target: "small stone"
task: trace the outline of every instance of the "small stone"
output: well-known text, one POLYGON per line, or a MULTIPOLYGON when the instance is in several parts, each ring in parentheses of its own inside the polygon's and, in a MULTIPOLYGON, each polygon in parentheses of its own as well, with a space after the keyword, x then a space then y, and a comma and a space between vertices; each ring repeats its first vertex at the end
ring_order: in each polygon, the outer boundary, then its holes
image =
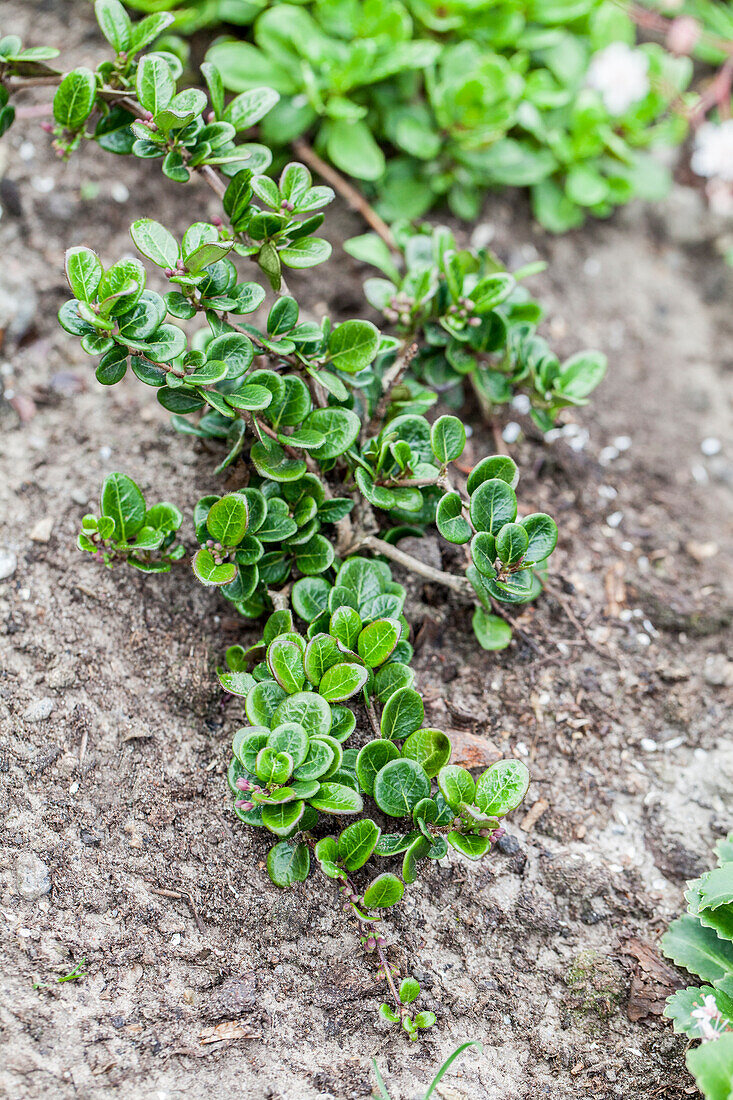
POLYGON ((715 437, 707 437, 700 443, 700 449, 703 455, 710 457, 719 454, 722 448, 721 441, 715 437))
POLYGON ((450 729, 449 734, 452 750, 452 760, 467 769, 480 768, 486 768, 501 758, 502 752, 492 741, 487 738, 457 729, 450 729))
POLYGON ((517 441, 521 433, 521 427, 516 421, 511 421, 507 423, 502 432, 502 439, 508 444, 512 444, 517 441))
POLYGON ((17 567, 17 557, 14 552, 6 548, 0 548, 0 580, 4 580, 10 578, 14 573, 17 567))
POLYGON ((70 495, 71 500, 82 506, 86 506, 89 501, 90 495, 88 492, 80 488, 75 488, 71 490, 70 495))
POLYGON ((24 712, 23 716, 26 721, 33 722, 43 721, 49 718, 54 709, 55 704, 53 699, 48 697, 44 697, 30 703, 24 712))
POLYGON ((642 738, 640 742, 641 748, 646 752, 656 752, 658 747, 657 742, 650 738, 642 738))
POLYGON ((37 521, 30 532, 29 537, 33 542, 46 543, 50 540, 54 524, 54 518, 51 516, 45 516, 37 521))
POLYGON ((660 678, 666 682, 674 682, 683 681, 689 678, 691 674, 689 668, 684 665, 661 665, 657 667, 656 671, 660 678))
POLYGON ((712 686, 727 687, 733 687, 733 661, 729 660, 723 653, 709 655, 706 659, 703 674, 705 681, 712 686))
POLYGON ((685 544, 685 551, 696 561, 701 563, 714 557, 719 553, 719 547, 716 542, 701 542, 690 541, 685 544))
POLYGON ((23 898, 30 901, 35 900, 50 892, 51 884, 49 870, 46 864, 32 852, 21 852, 16 860, 15 875, 17 893, 23 898))

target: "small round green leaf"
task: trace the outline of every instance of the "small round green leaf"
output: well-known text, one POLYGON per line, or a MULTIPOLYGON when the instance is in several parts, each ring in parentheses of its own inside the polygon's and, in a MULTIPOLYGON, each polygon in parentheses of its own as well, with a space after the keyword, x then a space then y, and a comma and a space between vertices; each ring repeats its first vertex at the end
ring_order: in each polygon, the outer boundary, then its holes
POLYGON ((382 737, 394 740, 401 740, 421 727, 424 720, 424 708, 421 696, 413 689, 405 687, 394 692, 386 702, 381 716, 380 729, 382 737))
POLYGON ((297 882, 305 881, 309 872, 310 864, 310 857, 308 847, 305 843, 294 845, 282 840, 269 851, 267 858, 267 867, 269 875, 274 884, 281 887, 288 887, 297 882))
POLYGON ((376 776, 374 786, 374 798, 379 808, 391 816, 402 817, 409 815, 420 800, 430 795, 430 781, 424 770, 416 761, 409 759, 397 759, 386 764, 376 776))
POLYGON ((518 564, 525 555, 528 545, 528 535, 524 527, 518 523, 507 523, 501 528, 496 536, 496 543, 497 555, 503 564, 509 566, 518 564))
POLYGON ((395 619, 379 619, 367 625, 360 633, 357 642, 357 648, 359 655, 369 668, 376 668, 384 663, 393 652, 402 632, 401 623, 395 619))
POLYGON ((445 494, 438 503, 436 511, 436 525, 440 533, 447 541, 457 544, 464 544, 471 539, 472 531, 471 526, 463 515, 463 503, 458 492, 453 491, 445 494))
POLYGON ((517 502, 513 489, 504 481, 498 478, 490 478, 480 484, 470 497, 470 515, 476 529, 496 535, 505 524, 513 522, 517 513, 517 502))
POLYGON ((363 802, 359 793, 351 788, 334 782, 320 783, 318 794, 308 799, 310 805, 317 810, 338 815, 358 813, 363 809, 363 802))
POLYGON ((450 760, 451 750, 451 742, 445 733, 439 730, 426 728, 415 731, 405 741, 402 748, 402 757, 414 760, 421 765, 426 774, 431 778, 435 777, 438 773, 450 760))
POLYGON ((365 667, 347 662, 332 666, 326 671, 319 685, 319 694, 329 702, 341 702, 349 698, 362 688, 367 682, 369 674, 365 667))
POLYGON ((472 619, 474 633, 482 648, 488 651, 497 651, 505 648, 510 644, 512 637, 512 629, 509 623, 500 617, 489 613, 482 607, 476 607, 472 619))
POLYGON ((476 788, 473 778, 467 770, 457 765, 446 765, 439 772, 437 778, 438 786, 445 800, 453 810, 457 810, 461 803, 473 804, 476 788))
POLYGON ((401 900, 404 893, 404 884, 393 874, 386 872, 373 879, 363 896, 363 904, 368 909, 388 908, 397 904, 401 900))
POLYGON ((442 467, 460 457, 465 447, 466 439, 465 427, 457 417, 450 415, 444 415, 437 419, 432 426, 430 436, 433 453, 442 467))
POLYGON ((368 742, 358 753, 356 764, 356 772, 362 790, 369 795, 373 795, 376 776, 388 763, 399 758, 399 750, 393 741, 382 738, 368 742))
POLYGON ((558 538, 558 530, 557 525, 551 517, 543 513, 536 513, 527 516, 520 521, 528 536, 528 544, 525 555, 528 562, 537 563, 545 560, 554 551, 558 538))
POLYGON ((363 819, 347 827, 340 835, 338 841, 338 858, 348 872, 353 872, 365 864, 373 852, 381 832, 380 828, 372 821, 368 819, 363 819))
POLYGON ((517 760, 499 760, 482 774, 476 784, 476 803, 481 811, 488 816, 501 817, 517 808, 525 797, 530 783, 530 774, 525 764, 517 760))

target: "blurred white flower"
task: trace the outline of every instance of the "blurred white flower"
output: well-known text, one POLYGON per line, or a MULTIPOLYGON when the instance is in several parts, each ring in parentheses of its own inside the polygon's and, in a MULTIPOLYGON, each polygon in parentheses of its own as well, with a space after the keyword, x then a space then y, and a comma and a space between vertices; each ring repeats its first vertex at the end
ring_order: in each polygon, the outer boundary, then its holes
POLYGON ((586 78, 586 84, 599 92, 606 108, 612 115, 622 115, 635 103, 644 98, 650 90, 648 74, 649 60, 645 53, 634 49, 622 42, 614 42, 595 54, 591 60, 586 78))
POLYGON ((724 1018, 717 1008, 717 1004, 712 994, 702 996, 702 1004, 691 1011, 690 1015, 697 1022, 700 1032, 700 1038, 705 1042, 717 1039, 721 1033, 730 1030, 730 1021, 724 1018))
POLYGON ((691 160, 693 171, 700 176, 717 178, 729 182, 733 182, 733 119, 728 119, 719 124, 707 122, 700 126, 695 138, 695 146, 691 160))

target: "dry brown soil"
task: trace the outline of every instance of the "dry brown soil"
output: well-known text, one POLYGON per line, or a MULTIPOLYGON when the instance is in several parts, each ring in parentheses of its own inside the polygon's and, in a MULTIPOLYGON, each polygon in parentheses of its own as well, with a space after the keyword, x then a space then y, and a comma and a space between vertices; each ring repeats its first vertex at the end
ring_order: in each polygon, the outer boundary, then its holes
MULTIPOLYGON (((231 735, 243 718, 240 703, 221 697, 212 671, 225 646, 253 634, 185 571, 159 579, 102 570, 75 550, 75 533, 106 472, 123 468, 155 499, 170 498, 188 510, 200 494, 217 489, 209 453, 173 431, 149 391, 133 380, 107 391, 95 383, 92 363, 56 325, 54 314, 66 296, 62 275, 63 248, 84 241, 110 262, 130 248, 127 226, 136 216, 156 216, 174 230, 217 211, 206 188, 162 182, 153 165, 121 162, 87 149, 67 165, 55 161, 36 122, 20 121, 1 146, 0 303, 5 312, 0 411, 0 545, 17 555, 17 569, 0 584, 0 789, 3 807, 0 918, 3 941, 0 1092, 13 1100, 118 1097, 360 1100, 371 1095, 375 1055, 397 1098, 413 1100, 442 1058, 467 1037, 484 1042, 446 1077, 446 1100, 529 1100, 574 1097, 681 1100, 695 1090, 684 1066, 684 1044, 658 1015, 670 976, 654 966, 655 942, 683 903, 683 883, 709 865, 714 839, 732 827, 733 749, 730 739, 731 501, 733 438, 731 431, 730 275, 716 256, 698 204, 679 192, 655 209, 635 208, 557 241, 537 230, 520 203, 491 197, 478 232, 514 265, 538 254, 550 264, 532 286, 548 307, 547 333, 564 354, 592 344, 608 352, 610 369, 592 404, 574 418, 590 437, 575 451, 568 436, 547 445, 524 438, 512 448, 522 470, 521 505, 554 513, 562 529, 549 593, 521 618, 541 654, 519 639, 501 656, 480 652, 470 635, 469 612, 432 587, 411 582, 408 610, 417 638, 416 669, 431 723, 484 736, 531 765, 533 821, 516 814, 504 850, 478 866, 453 856, 414 886, 393 925, 394 958, 411 962, 440 1025, 413 1047, 375 1020, 381 992, 328 883, 316 876, 290 893, 272 887, 264 870, 265 838, 240 826, 230 812, 224 776, 231 735), (234 1019, 239 1038, 202 1044, 205 1029, 234 1019), (29 865, 37 894, 31 901, 19 893, 19 872, 29 865), (610 461, 605 450, 620 435, 631 443, 610 461), (57 984, 84 957, 84 977, 57 984), (721 452, 705 457, 700 442, 719 438, 721 452)), ((2 25, 36 44, 64 37, 74 62, 98 59, 100 47, 84 4, 5 2, 2 25)), ((363 313, 360 267, 336 247, 332 264, 292 281, 312 312, 363 313)), ((355 217, 340 209, 332 217, 332 239, 362 231, 355 217)), ((474 457, 490 449, 489 435, 471 412, 474 457)))

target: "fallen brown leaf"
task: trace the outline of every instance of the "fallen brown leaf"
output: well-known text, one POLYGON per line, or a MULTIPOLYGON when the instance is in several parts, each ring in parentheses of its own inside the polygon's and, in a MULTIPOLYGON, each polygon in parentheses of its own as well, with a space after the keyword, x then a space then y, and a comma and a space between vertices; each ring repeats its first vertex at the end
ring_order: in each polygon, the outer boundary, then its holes
POLYGON ((257 1038, 256 1034, 242 1025, 239 1021, 233 1020, 225 1021, 215 1026, 206 1028, 200 1032, 199 1037, 201 1044, 208 1044, 225 1041, 245 1038, 250 1039, 257 1038))
POLYGON ((549 807, 549 802, 544 799, 540 798, 533 805, 525 815, 520 824, 523 831, 528 832, 532 829, 539 819, 549 807))

